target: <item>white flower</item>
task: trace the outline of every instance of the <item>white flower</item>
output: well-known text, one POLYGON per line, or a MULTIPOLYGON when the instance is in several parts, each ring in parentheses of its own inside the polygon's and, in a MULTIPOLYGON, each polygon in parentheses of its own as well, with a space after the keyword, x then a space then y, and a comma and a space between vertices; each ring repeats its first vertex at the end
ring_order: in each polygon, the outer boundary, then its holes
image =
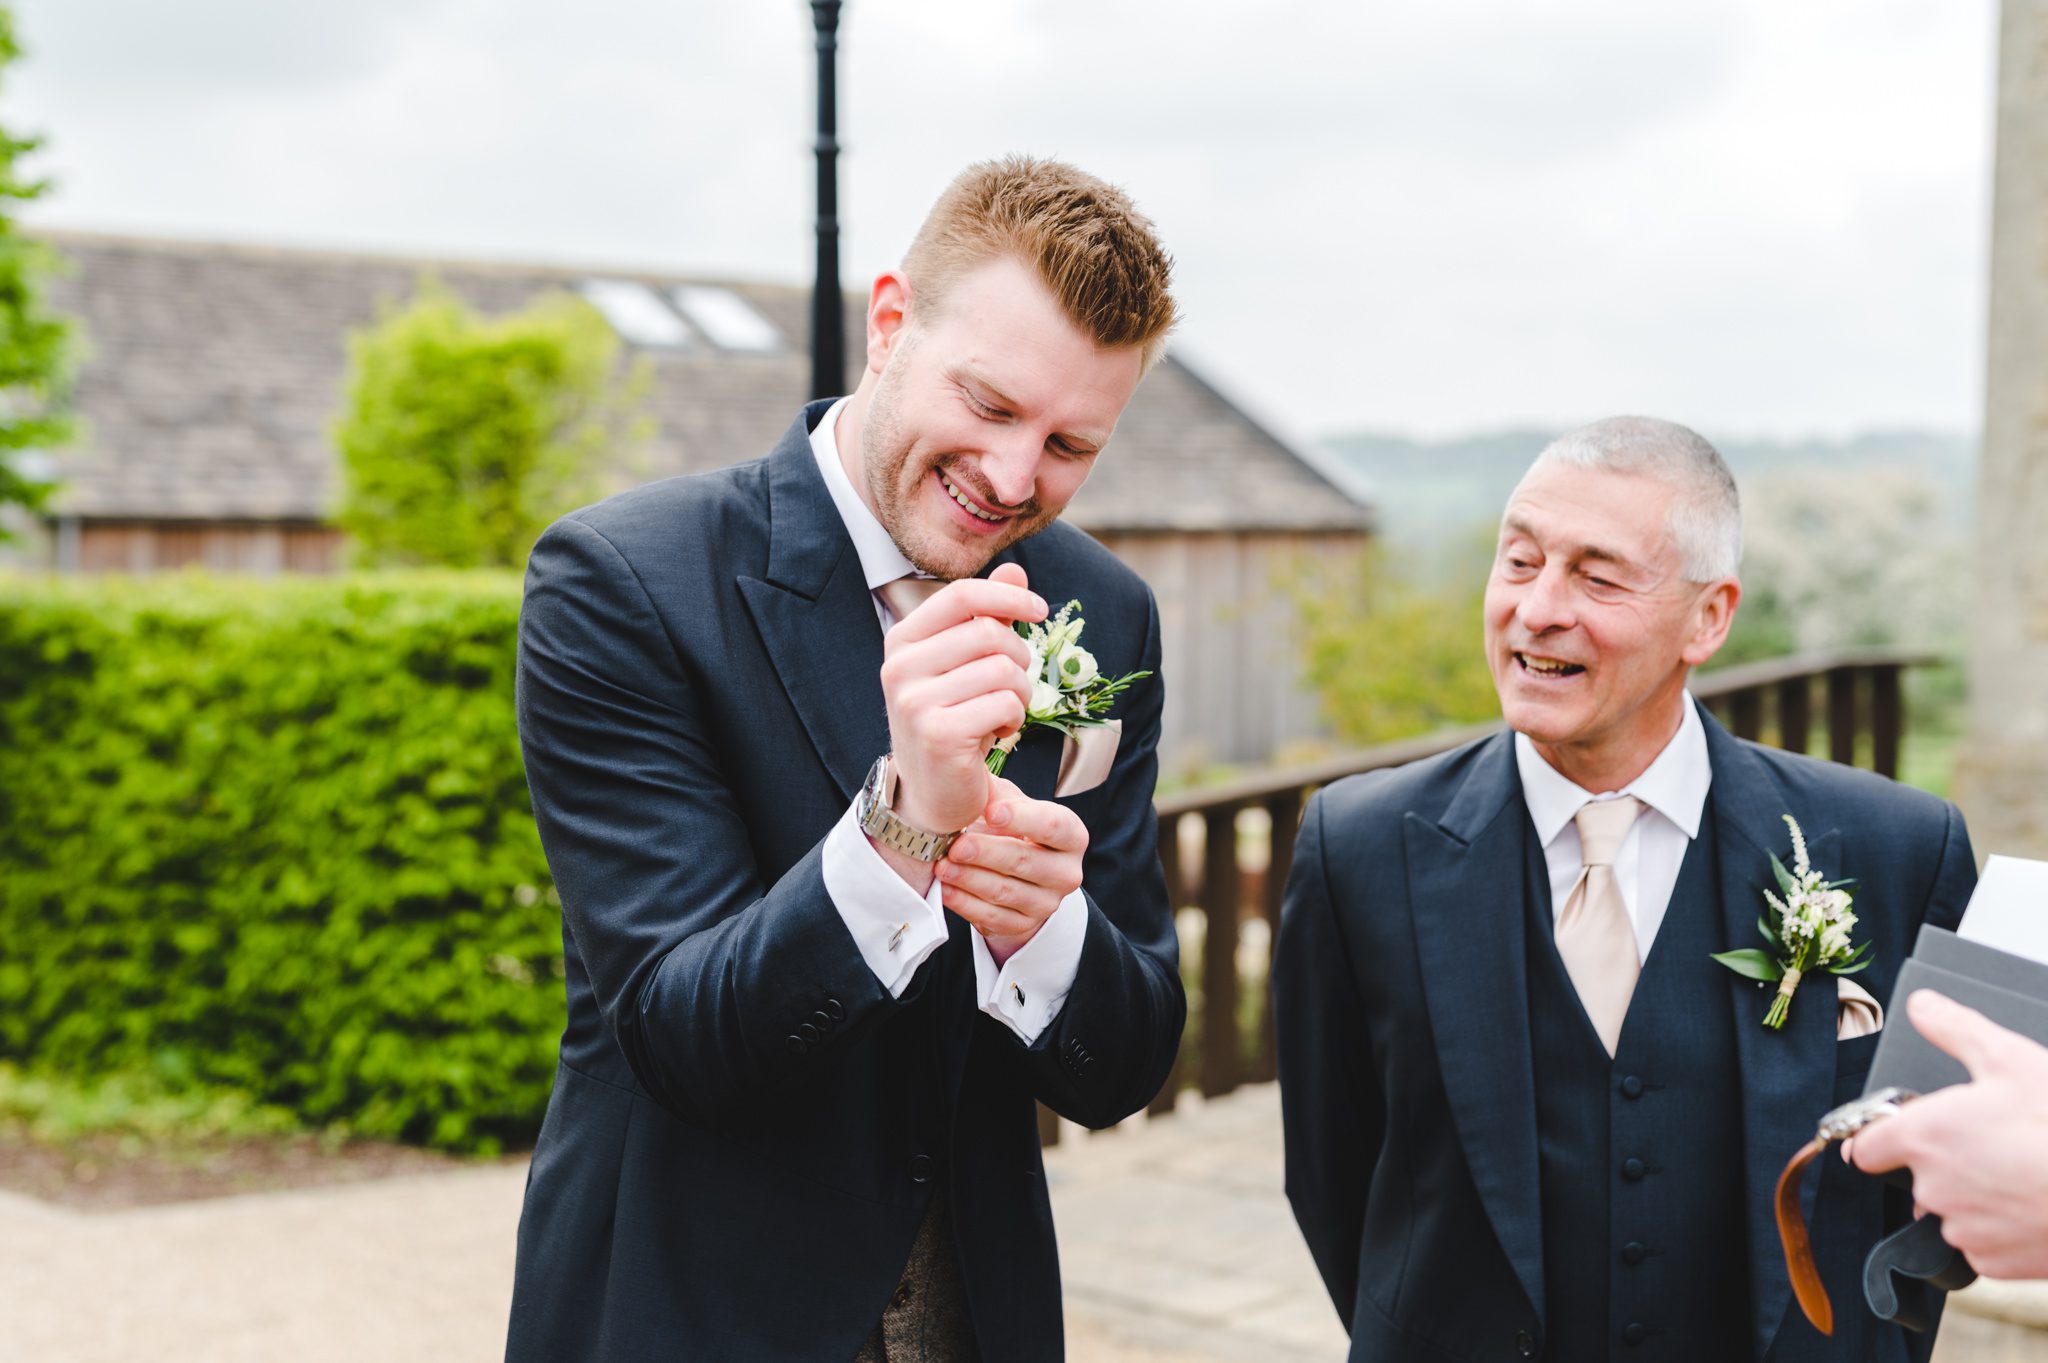
MULTIPOLYGON (((1096 726, 1111 722, 1104 717, 1114 698, 1134 683, 1152 675, 1149 671, 1134 672, 1113 678, 1102 675, 1094 655, 1078 645, 1086 622, 1079 616, 1080 602, 1069 600, 1047 621, 1032 625, 1019 622, 1013 626, 1028 648, 1030 686, 1025 727, 1048 726, 1070 736, 1076 728, 1096 726)), ((987 757, 988 770, 999 775, 1018 736, 992 746, 987 757)))
POLYGON ((1070 642, 1056 657, 1055 664, 1058 682, 1062 689, 1071 689, 1083 687, 1094 681, 1099 674, 1097 663, 1091 653, 1070 642))
POLYGON ((1818 969, 1848 975, 1866 967, 1870 944, 1854 948, 1850 936, 1857 923, 1847 880, 1833 885, 1810 865, 1810 850, 1798 822, 1789 814, 1782 816, 1791 834, 1793 865, 1789 870, 1775 855, 1769 857, 1778 889, 1763 888, 1765 901, 1778 920, 1775 930, 1766 920, 1760 925, 1768 944, 1777 949, 1775 957, 1754 948, 1712 954, 1713 958, 1748 978, 1778 982, 1779 988, 1763 1021, 1771 1029, 1783 1027, 1793 995, 1803 977, 1818 969))
POLYGON ((1042 632, 1035 630, 1033 636, 1027 639, 1030 656, 1026 671, 1035 685, 1047 676, 1046 659, 1042 632))
POLYGON ((1781 816, 1790 831, 1794 854, 1794 873, 1803 883, 1811 873, 1808 849, 1802 830, 1794 817, 1788 813, 1781 816))

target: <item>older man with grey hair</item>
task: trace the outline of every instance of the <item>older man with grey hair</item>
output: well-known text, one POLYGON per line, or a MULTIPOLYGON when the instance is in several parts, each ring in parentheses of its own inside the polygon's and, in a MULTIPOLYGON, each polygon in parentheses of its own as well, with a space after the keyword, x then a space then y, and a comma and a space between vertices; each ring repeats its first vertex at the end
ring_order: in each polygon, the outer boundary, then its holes
MULTIPOLYGON (((1856 1312, 1827 1340, 1796 1311, 1772 1212, 1775 1178, 1824 1111, 1860 1092, 1882 1018, 1820 971, 1800 986, 1782 1029, 1764 1025, 1770 994, 1712 957, 1757 946, 1773 856, 1793 860, 1788 814, 1803 828, 1812 865, 1831 880, 1856 879, 1854 942, 1870 946, 1863 985, 1883 999, 1922 922, 1953 926, 1975 880, 1961 816, 1947 803, 1875 776, 1734 739, 1687 694, 1688 677, 1723 645, 1740 601, 1740 497, 1725 462, 1699 434, 1665 420, 1617 416, 1570 432, 1540 452, 1507 503, 1486 595, 1484 644, 1507 729, 1437 758, 1332 784, 1310 801, 1295 854, 1274 967, 1290 1202, 1360 1359, 1433 1363, 1490 1358, 1728 1360, 1925 1360, 1932 1340, 1856 1312)), ((1857 1300, 1863 1251, 1911 1209, 1895 1192, 1835 1161, 1805 1188, 1821 1278, 1837 1301, 1857 1300)))

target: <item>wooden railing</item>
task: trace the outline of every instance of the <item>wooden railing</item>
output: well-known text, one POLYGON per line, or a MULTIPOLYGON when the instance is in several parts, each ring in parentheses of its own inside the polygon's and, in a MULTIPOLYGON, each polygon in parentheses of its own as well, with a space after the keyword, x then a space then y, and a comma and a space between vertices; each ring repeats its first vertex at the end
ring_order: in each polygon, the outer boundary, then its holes
MULTIPOLYGON (((1159 847, 1171 904, 1200 915, 1199 942, 1183 934, 1183 948, 1194 955, 1196 991, 1190 1023, 1197 1044, 1184 1043, 1173 1074, 1148 1109, 1155 1114, 1170 1112, 1185 1086, 1212 1097, 1276 1076, 1277 1064, 1273 1014, 1264 988, 1296 831, 1305 800, 1318 787, 1348 775, 1392 767, 1446 751, 1496 730, 1497 724, 1441 732, 1278 769, 1158 799, 1159 847), (1244 970, 1242 928, 1259 923, 1258 962, 1244 970), (1247 975, 1257 986, 1250 1008, 1244 988, 1247 975)), ((1798 751, 1810 751, 1816 713, 1825 720, 1827 757, 1896 777, 1904 725, 1901 672, 1936 660, 1918 653, 1875 649, 1787 657, 1698 675, 1690 689, 1735 735, 1798 751)), ((1041 1108, 1041 1135, 1049 1145, 1058 1139, 1059 1122, 1041 1108)))

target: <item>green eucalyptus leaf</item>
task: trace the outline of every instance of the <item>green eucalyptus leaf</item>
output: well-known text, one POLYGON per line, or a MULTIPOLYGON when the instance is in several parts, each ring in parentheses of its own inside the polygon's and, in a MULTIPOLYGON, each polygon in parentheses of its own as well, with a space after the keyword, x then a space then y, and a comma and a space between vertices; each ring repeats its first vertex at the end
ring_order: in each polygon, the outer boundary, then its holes
POLYGON ((1762 951, 1754 949, 1744 949, 1713 954, 1711 958, 1747 978, 1768 982, 1781 980, 1784 971, 1777 961, 1762 951))
POLYGON ((1786 867, 1775 853, 1770 853, 1768 858, 1781 893, 1789 898, 1797 892, 1797 884, 1786 867))

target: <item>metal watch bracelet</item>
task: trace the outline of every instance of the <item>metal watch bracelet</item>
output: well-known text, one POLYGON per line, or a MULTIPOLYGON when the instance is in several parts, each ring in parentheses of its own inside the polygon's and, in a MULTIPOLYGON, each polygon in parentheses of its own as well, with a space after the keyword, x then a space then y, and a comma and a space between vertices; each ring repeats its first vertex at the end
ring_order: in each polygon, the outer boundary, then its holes
POLYGON ((863 831, 877 842, 916 860, 933 863, 943 858, 959 835, 959 830, 937 833, 919 828, 899 817, 892 809, 896 784, 894 765, 885 754, 871 768, 856 803, 856 818, 863 831))

